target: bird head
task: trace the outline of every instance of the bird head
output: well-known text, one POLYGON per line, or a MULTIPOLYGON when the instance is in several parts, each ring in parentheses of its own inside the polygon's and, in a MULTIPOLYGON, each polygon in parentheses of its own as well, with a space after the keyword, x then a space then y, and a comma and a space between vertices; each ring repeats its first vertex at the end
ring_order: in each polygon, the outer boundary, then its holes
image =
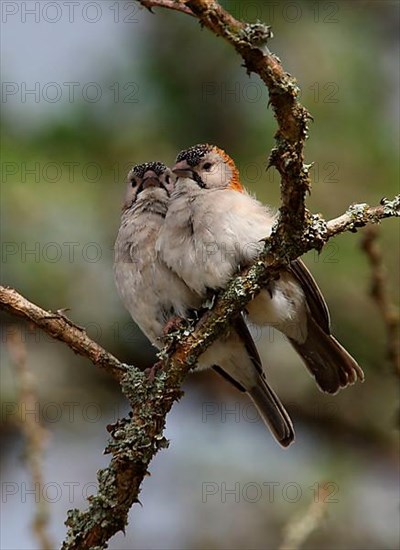
POLYGON ((156 196, 160 199, 168 199, 173 190, 176 179, 176 177, 169 168, 160 162, 148 162, 134 166, 129 172, 125 199, 123 206, 123 210, 129 209, 140 200, 148 200, 156 196))
POLYGON ((192 180, 202 189, 221 189, 228 188, 236 191, 243 192, 243 188, 240 182, 239 172, 232 158, 221 149, 214 145, 206 144, 199 144, 180 152, 176 159, 176 163, 171 171, 179 178, 188 178, 192 180))

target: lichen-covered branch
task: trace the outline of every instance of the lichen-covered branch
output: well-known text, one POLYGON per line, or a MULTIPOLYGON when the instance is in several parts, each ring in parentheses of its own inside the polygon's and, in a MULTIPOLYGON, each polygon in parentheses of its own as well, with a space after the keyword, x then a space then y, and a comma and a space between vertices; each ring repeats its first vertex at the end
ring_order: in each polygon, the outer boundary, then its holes
POLYGON ((95 365, 110 372, 119 382, 132 407, 132 415, 109 427, 111 438, 107 451, 112 454, 110 465, 98 473, 99 490, 96 496, 91 497, 88 509, 82 513, 77 510, 70 511, 67 522, 69 529, 63 549, 74 549, 105 548, 110 537, 126 526, 129 509, 138 499, 140 487, 151 460, 159 449, 166 447, 167 442, 162 436, 167 415, 173 404, 182 394, 181 385, 187 373, 195 364, 201 353, 226 330, 232 320, 269 279, 274 278, 289 261, 314 248, 319 249, 330 238, 347 230, 354 231, 357 227, 386 218, 400 215, 400 196, 392 201, 385 201, 384 205, 373 207, 358 205, 350 207, 346 214, 326 223, 320 216, 311 217, 302 240, 292 247, 281 247, 278 237, 274 236, 267 241, 265 250, 254 264, 232 280, 225 291, 218 297, 212 309, 205 313, 194 328, 187 326, 171 335, 170 342, 161 354, 161 368, 154 377, 149 377, 138 369, 124 365, 88 337, 83 328, 76 326, 61 313, 48 312, 31 303, 14 290, 0 286, 0 308, 34 323, 55 338, 64 342, 76 352, 86 357, 95 365))
POLYGON ((351 205, 345 213, 339 217, 328 222, 327 225, 327 236, 331 237, 344 231, 356 232, 358 228, 363 227, 370 223, 378 223, 380 220, 391 217, 399 217, 400 205, 400 195, 398 195, 392 200, 382 199, 380 205, 372 207, 364 203, 351 205))
MULTIPOLYGON (((187 0, 184 4, 199 20, 202 26, 228 41, 242 57, 247 71, 257 73, 269 89, 269 98, 278 126, 275 138, 276 144, 270 155, 269 165, 276 167, 281 177, 281 192, 280 223, 277 230, 282 240, 294 241, 301 238, 303 230, 307 222, 307 213, 305 207, 305 198, 311 187, 309 172, 311 165, 304 164, 304 146, 308 133, 307 123, 311 116, 297 99, 299 91, 296 80, 284 70, 278 57, 270 52, 267 44, 272 35, 270 27, 262 23, 247 24, 236 19, 214 0, 187 0)), ((170 8, 164 0, 150 2, 152 6, 170 8)), ((138 0, 145 7, 149 2, 138 0)))
POLYGON ((400 354, 399 325, 400 317, 397 308, 391 303, 388 291, 388 284, 387 275, 384 264, 382 251, 377 241, 379 234, 378 227, 372 225, 366 228, 361 242, 361 246, 368 258, 371 269, 371 296, 374 300, 381 314, 386 329, 387 347, 387 357, 393 367, 393 372, 400 378, 400 354))

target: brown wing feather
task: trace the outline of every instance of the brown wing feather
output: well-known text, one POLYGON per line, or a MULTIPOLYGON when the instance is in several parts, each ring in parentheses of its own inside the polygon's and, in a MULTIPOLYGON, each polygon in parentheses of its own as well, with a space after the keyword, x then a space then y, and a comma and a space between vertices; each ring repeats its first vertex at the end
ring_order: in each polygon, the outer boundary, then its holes
POLYGON ((298 259, 291 262, 289 270, 296 278, 300 284, 305 294, 310 311, 313 318, 326 334, 330 334, 330 317, 327 305, 323 296, 316 282, 308 269, 301 260, 298 259))
MULTIPOLYGON (((261 376, 263 375, 262 362, 255 344, 242 314, 240 316, 233 320, 232 325, 238 334, 244 345, 249 356, 257 371, 261 376)), ((233 385, 240 391, 244 392, 246 389, 242 386, 220 367, 215 364, 213 367, 215 371, 223 377, 233 385)))

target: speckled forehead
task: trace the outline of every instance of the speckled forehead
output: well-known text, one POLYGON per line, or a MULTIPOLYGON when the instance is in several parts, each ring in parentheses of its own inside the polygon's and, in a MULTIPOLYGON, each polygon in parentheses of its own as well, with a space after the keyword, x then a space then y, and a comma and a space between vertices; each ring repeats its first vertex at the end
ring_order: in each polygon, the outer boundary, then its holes
POLYGON ((136 177, 143 178, 146 171, 151 170, 155 172, 159 176, 165 172, 167 168, 163 163, 159 162, 149 162, 140 164, 133 167, 130 172, 131 174, 133 173, 136 177))
POLYGON ((189 165, 193 167, 198 165, 201 160, 206 154, 212 150, 212 146, 208 144, 200 144, 192 147, 179 153, 175 161, 178 162, 185 160, 189 165))

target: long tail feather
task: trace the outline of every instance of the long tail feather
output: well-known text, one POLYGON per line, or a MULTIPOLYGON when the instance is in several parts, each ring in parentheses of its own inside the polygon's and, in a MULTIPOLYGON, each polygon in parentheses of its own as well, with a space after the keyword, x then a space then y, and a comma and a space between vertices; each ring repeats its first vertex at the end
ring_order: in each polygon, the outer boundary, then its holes
POLYGON ((290 417, 275 393, 263 377, 260 375, 258 384, 249 390, 247 392, 257 408, 261 417, 279 443, 284 447, 288 446, 294 441, 295 437, 293 426, 290 417))

